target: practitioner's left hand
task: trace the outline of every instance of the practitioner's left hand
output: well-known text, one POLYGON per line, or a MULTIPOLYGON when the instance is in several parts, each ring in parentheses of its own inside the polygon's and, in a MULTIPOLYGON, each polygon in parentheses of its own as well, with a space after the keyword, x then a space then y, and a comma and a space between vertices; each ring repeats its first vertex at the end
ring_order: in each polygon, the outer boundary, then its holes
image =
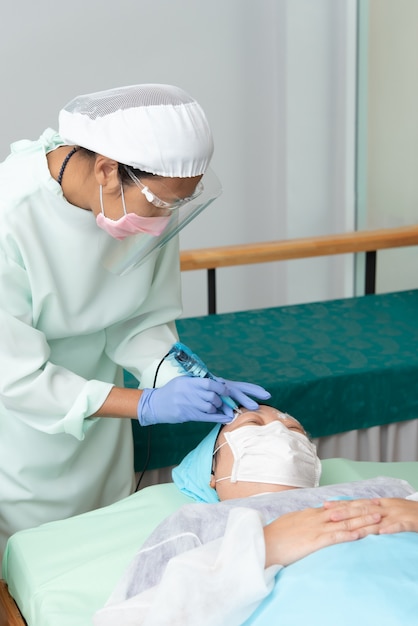
POLYGON ((270 398, 271 394, 261 386, 252 383, 228 380, 215 376, 214 379, 225 384, 225 390, 224 395, 233 398, 239 406, 243 406, 249 410, 256 410, 259 408, 259 404, 248 396, 252 396, 260 400, 266 400, 270 398))

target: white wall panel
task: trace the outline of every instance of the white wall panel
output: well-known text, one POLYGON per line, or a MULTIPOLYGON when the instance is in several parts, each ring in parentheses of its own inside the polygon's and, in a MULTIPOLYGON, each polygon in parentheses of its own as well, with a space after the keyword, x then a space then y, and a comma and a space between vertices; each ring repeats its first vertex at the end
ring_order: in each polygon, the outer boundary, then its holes
MULTIPOLYGON (((355 49, 355 0, 213 0, 204 3, 193 0, 107 0, 74 0, 70 3, 24 0, 3 5, 0 32, 2 98, 0 102, 0 158, 7 156, 9 143, 19 138, 36 138, 46 126, 56 127, 58 109, 76 94, 138 82, 165 82, 178 84, 194 95, 205 108, 213 128, 216 145, 213 167, 223 182, 224 192, 219 200, 183 232, 180 242, 185 249, 322 234, 353 227, 353 121, 355 49)), ((352 259, 334 258, 226 269, 218 273, 218 302, 220 311, 232 310, 349 295, 352 288, 352 259)), ((185 316, 206 312, 206 285, 203 273, 183 274, 185 316)))

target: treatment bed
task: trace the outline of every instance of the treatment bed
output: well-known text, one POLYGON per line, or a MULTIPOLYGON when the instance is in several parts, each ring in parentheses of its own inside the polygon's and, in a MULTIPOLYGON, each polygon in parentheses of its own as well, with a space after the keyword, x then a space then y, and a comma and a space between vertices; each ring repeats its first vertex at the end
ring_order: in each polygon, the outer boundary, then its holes
MULTIPOLYGON (((22 626, 26 623, 30 626, 91 626, 92 615, 103 606, 120 577, 138 549, 156 526, 166 517, 191 500, 179 491, 173 482, 148 487, 117 503, 101 509, 65 520, 44 524, 37 528, 16 533, 9 541, 3 563, 3 584, 1 589, 0 626, 22 626), (23 617, 19 617, 12 598, 16 601, 23 617)), ((407 480, 418 491, 418 463, 412 462, 387 463, 361 462, 342 459, 330 459, 323 462, 322 485, 359 480, 380 476, 390 476, 407 480)))

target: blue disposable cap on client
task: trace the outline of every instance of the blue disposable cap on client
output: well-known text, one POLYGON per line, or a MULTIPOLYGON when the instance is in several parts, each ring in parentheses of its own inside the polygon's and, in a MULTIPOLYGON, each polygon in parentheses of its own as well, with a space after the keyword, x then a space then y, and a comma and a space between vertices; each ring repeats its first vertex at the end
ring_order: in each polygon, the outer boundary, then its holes
POLYGON ((172 476, 174 482, 181 492, 199 502, 214 503, 219 501, 217 493, 210 485, 211 474, 213 455, 216 441, 222 424, 217 424, 201 442, 198 446, 187 455, 178 466, 173 469, 172 476))

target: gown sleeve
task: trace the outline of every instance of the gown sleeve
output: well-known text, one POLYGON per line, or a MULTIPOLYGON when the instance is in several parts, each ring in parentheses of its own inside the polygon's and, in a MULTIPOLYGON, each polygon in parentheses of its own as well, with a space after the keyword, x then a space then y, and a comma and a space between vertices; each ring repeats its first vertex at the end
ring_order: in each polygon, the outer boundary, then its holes
POLYGON ((153 386, 154 375, 161 360, 178 339, 178 335, 175 320, 182 314, 181 291, 181 284, 179 244, 178 239, 172 239, 158 255, 148 289, 146 299, 141 303, 137 315, 126 322, 116 324, 106 329, 106 351, 110 359, 123 367, 136 377, 141 382, 145 379, 149 384, 139 386, 153 386))
POLYGON ((26 273, 18 263, 8 257, 0 250, 0 401, 9 414, 23 421, 33 428, 50 434, 67 433, 81 440, 84 436, 84 432, 94 420, 84 420, 93 414, 103 403, 113 385, 99 380, 88 380, 65 368, 50 361, 50 347, 44 334, 32 326, 31 295, 26 273))

